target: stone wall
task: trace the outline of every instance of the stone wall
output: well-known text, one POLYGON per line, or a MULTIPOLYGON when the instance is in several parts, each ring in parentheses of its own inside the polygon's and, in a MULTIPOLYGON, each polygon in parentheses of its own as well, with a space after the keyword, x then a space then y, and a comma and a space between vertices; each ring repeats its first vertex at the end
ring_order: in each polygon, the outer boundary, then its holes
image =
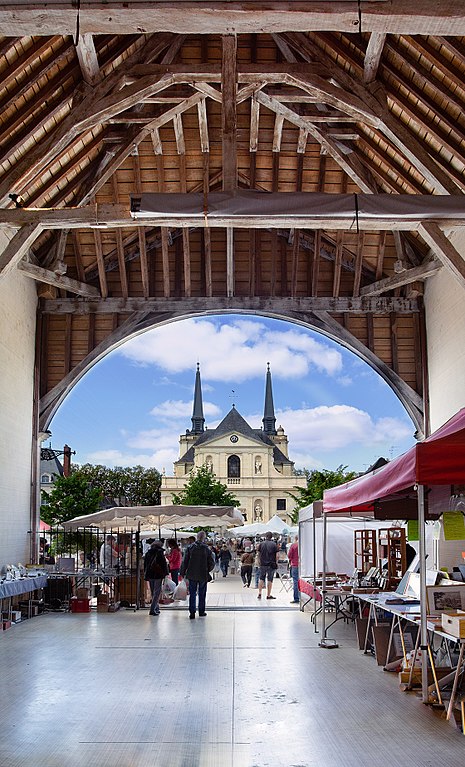
MULTIPOLYGON (((7 563, 27 563, 29 559, 30 544, 29 540, 31 497, 31 461, 34 357, 35 353, 36 289, 34 281, 14 270, 0 279, 0 532, 0 567, 7 563)), ((3 240, 0 244, 3 249, 3 240)))
MULTIPOLYGON (((426 281, 425 299, 426 313, 426 326, 428 353, 428 367, 430 402, 430 419, 431 431, 434 431, 465 405, 465 291, 448 269, 444 266, 437 275, 426 281)), ((461 253, 465 253, 465 233, 461 229, 449 236, 454 245, 461 253)))

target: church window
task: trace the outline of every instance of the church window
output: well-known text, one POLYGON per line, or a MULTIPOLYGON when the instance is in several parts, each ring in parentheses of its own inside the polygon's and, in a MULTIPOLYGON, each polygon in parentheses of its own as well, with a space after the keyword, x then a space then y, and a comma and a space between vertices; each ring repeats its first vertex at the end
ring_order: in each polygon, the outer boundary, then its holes
POLYGON ((276 505, 277 511, 285 511, 286 509, 286 499, 277 499, 277 507, 276 505))
POLYGON ((240 478, 240 458, 236 455, 232 455, 228 457, 228 478, 240 478))

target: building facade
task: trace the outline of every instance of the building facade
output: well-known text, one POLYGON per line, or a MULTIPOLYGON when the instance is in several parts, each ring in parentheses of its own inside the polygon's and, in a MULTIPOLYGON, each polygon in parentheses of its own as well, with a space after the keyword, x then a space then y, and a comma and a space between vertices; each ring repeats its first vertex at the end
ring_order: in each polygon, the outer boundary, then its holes
POLYGON ((205 464, 214 474, 239 500, 241 510, 247 522, 266 521, 277 514, 286 522, 290 521, 289 515, 295 507, 295 502, 291 496, 296 487, 306 487, 305 477, 297 474, 288 454, 288 439, 281 425, 276 428, 272 387, 271 372, 268 365, 266 377, 264 415, 262 429, 254 429, 245 420, 234 406, 215 429, 206 429, 203 408, 200 371, 197 367, 191 430, 180 436, 179 460, 174 464, 174 476, 162 476, 161 504, 172 502, 172 495, 184 487, 192 470, 205 464))

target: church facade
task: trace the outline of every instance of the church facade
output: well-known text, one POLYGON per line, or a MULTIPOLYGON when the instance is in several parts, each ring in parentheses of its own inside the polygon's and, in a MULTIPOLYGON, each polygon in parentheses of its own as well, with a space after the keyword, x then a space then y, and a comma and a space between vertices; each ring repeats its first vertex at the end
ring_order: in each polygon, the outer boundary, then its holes
POLYGON ((161 504, 172 503, 172 493, 177 493, 187 483, 191 471, 203 465, 207 466, 215 475, 239 500, 239 506, 247 522, 266 521, 277 514, 286 522, 290 522, 289 515, 295 507, 295 502, 291 496, 296 487, 306 487, 305 477, 297 474, 288 454, 288 439, 281 425, 276 429, 271 373, 268 365, 266 376, 263 426, 260 430, 252 428, 234 406, 215 429, 205 429, 200 372, 198 365, 195 382, 192 427, 180 436, 180 456, 174 465, 174 476, 163 476, 161 487, 161 504))

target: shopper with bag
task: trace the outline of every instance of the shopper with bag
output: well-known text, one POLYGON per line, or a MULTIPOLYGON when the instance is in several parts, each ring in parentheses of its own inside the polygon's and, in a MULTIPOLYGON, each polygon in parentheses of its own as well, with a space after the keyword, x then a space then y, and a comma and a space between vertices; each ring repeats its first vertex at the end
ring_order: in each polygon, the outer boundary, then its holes
POLYGON ((156 540, 152 542, 150 549, 146 553, 144 557, 144 580, 149 582, 151 590, 152 599, 150 608, 149 615, 155 616, 160 615, 159 602, 163 579, 167 576, 169 569, 164 553, 161 540, 156 540))
POLYGON ((189 619, 195 619, 197 596, 198 593, 198 611, 200 617, 205 617, 206 613, 205 609, 206 603, 207 582, 211 579, 210 573, 213 569, 215 564, 213 555, 210 549, 205 543, 206 536, 205 531, 198 532, 196 542, 187 547, 184 555, 180 571, 181 577, 188 579, 189 585, 189 619))
POLYGON ((179 570, 181 565, 182 557, 180 549, 176 539, 168 539, 168 545, 170 550, 167 555, 167 559, 169 564, 170 575, 172 580, 176 585, 178 582, 179 574, 179 570))

